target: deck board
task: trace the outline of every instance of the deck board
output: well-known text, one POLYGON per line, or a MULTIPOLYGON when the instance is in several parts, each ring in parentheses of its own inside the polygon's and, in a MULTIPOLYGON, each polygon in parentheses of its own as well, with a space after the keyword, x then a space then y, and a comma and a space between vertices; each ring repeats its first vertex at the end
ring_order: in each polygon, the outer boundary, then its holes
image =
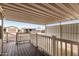
POLYGON ((43 54, 41 54, 39 50, 38 50, 31 44, 27 42, 28 43, 23 43, 16 45, 16 43, 14 42, 8 42, 10 43, 5 43, 3 49, 4 49, 3 52, 4 53, 3 56, 43 56, 43 54))

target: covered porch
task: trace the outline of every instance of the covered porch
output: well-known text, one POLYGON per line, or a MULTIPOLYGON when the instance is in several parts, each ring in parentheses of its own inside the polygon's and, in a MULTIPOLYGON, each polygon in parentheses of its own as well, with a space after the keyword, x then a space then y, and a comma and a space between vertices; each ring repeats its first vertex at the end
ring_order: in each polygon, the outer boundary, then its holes
POLYGON ((20 3, 0 3, 1 8, 0 10, 1 26, 0 37, 1 35, 0 44, 0 55, 5 56, 78 56, 79 54, 79 10, 78 12, 79 8, 79 4, 75 3, 77 4, 68 3, 70 4, 64 3, 66 4, 60 3, 62 4, 54 3, 37 3, 39 4, 33 3, 27 3, 29 4, 25 3, 24 4, 20 3), (19 31, 18 27, 17 30, 15 33, 15 34, 10 33, 6 31, 4 31, 5 28, 4 23, 5 25, 4 20, 10 20, 19 22, 30 23, 34 24, 41 25, 45 26, 45 29, 43 31, 39 30, 31 29, 26 29, 26 31, 19 31))

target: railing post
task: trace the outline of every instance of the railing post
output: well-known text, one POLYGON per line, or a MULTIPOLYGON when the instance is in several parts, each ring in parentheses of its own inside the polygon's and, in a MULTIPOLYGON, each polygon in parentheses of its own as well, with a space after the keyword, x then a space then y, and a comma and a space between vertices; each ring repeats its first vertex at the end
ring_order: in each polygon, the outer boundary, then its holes
POLYGON ((7 44, 8 42, 8 32, 7 34, 7 44))
POLYGON ((53 56, 55 56, 56 52, 56 37, 54 36, 52 36, 51 43, 52 48, 51 46, 52 50, 53 48, 53 56))
POLYGON ((18 37, 18 33, 16 33, 16 45, 18 44, 18 40, 17 42, 18 37))
POLYGON ((31 34, 32 33, 29 33, 30 37, 29 41, 30 45, 32 43, 31 34))
POLYGON ((38 48, 38 36, 37 38, 38 34, 36 32, 36 48, 38 48))

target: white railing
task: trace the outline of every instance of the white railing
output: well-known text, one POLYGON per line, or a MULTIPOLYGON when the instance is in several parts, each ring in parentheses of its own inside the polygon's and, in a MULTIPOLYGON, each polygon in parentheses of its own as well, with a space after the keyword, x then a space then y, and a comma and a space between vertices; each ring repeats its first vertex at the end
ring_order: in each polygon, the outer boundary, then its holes
POLYGON ((5 32, 7 33, 4 33, 4 40, 2 41, 9 43, 7 42, 11 42, 12 40, 12 42, 16 41, 16 34, 9 33, 5 32))
POLYGON ((29 33, 14 33, 16 34, 9 33, 5 33, 5 37, 4 41, 8 42, 7 43, 11 41, 14 42, 18 43, 21 42, 29 41, 30 37, 29 33))
MULTIPOLYGON (((15 35, 16 39, 16 43, 19 43, 21 41, 22 42, 29 41, 30 42, 37 48, 41 51, 43 51, 41 52, 45 55, 58 56, 79 56, 79 42, 69 40, 57 38, 56 36, 50 36, 42 34, 26 33, 16 33, 16 37, 15 35)), ((8 34, 6 35, 10 34, 9 35, 14 35, 12 34, 6 33, 8 34)), ((8 40, 8 36, 7 37, 7 41, 8 40)))
POLYGON ((78 56, 79 54, 79 42, 69 40, 57 38, 56 36, 51 36, 53 37, 49 36, 40 34, 35 34, 31 33, 30 35, 31 43, 35 46, 40 50, 44 53, 43 54, 47 55, 58 56, 78 56))
POLYGON ((30 34, 28 33, 16 33, 16 43, 22 42, 26 42, 26 41, 30 42, 30 34))

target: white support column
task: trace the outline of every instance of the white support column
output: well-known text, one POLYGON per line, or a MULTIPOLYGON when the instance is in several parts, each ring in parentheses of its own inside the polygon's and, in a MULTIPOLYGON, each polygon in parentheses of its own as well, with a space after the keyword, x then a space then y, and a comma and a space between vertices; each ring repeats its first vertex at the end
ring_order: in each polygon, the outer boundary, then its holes
POLYGON ((1 19, 1 28, 2 26, 1 31, 1 56, 3 53, 3 45, 4 33, 4 19, 3 21, 4 17, 3 10, 0 6, 1 19))

